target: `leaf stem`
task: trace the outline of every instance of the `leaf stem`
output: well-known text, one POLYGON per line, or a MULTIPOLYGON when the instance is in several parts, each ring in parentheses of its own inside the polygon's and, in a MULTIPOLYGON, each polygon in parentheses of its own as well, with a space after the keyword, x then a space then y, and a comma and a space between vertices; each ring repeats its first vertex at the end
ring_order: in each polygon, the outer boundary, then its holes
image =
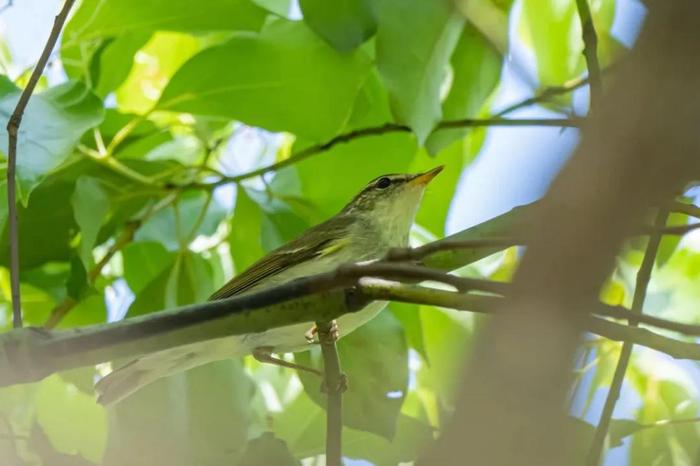
MULTIPOLYGON (((615 406, 619 398, 626 371, 630 361, 634 344, 630 342, 625 342, 622 347, 620 355, 603 409, 586 462, 587 466, 597 466, 600 461, 615 406)), ((662 238, 662 233, 658 231, 650 236, 646 248, 643 260, 637 275, 635 289, 631 311, 638 314, 642 314, 648 286, 657 254, 662 238)), ((653 226, 660 231, 666 223, 669 212, 665 209, 659 209, 653 226)), ((637 327, 640 322, 636 319, 629 318, 629 326, 637 327)))
POLYGON ((20 269, 18 224, 16 198, 16 167, 18 134, 24 112, 31 96, 44 70, 71 8, 75 0, 66 0, 59 14, 55 17, 53 26, 43 50, 26 86, 22 92, 12 114, 7 122, 8 142, 8 157, 7 180, 9 230, 11 289, 13 316, 13 327, 20 328, 23 324, 22 317, 19 273, 20 269))

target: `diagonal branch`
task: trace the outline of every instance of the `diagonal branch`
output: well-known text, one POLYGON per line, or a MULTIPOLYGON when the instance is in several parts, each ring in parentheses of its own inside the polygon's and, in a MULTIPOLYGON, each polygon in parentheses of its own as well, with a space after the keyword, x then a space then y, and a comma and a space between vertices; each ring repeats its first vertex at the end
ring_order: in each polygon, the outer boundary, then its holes
POLYGON ((10 257, 11 292, 13 311, 13 326, 17 328, 22 327, 22 319, 19 274, 20 269, 18 224, 16 198, 16 167, 18 134, 24 112, 31 96, 41 76, 59 36, 68 15, 75 0, 66 0, 60 12, 55 18, 53 26, 43 50, 25 88, 21 94, 7 125, 8 139, 7 184, 9 229, 10 257))
POLYGON ((597 55, 597 44, 598 40, 589 5, 587 0, 576 0, 576 2, 582 29, 582 36, 584 44, 584 49, 583 53, 586 61, 590 83, 590 111, 597 107, 602 97, 602 85, 601 70, 597 55))
MULTIPOLYGON (((619 398, 626 371, 631 358, 633 347, 633 342, 624 342, 603 409, 587 458, 587 465, 592 466, 598 465, 601 457, 615 406, 619 398)), ((662 237, 661 233, 651 234, 648 242, 642 263, 637 275, 631 312, 642 315, 648 286, 662 237)), ((665 225, 668 217, 668 211, 660 208, 656 217, 654 226, 660 229, 665 225)), ((635 317, 629 320, 629 326, 638 327, 638 321, 635 317)))

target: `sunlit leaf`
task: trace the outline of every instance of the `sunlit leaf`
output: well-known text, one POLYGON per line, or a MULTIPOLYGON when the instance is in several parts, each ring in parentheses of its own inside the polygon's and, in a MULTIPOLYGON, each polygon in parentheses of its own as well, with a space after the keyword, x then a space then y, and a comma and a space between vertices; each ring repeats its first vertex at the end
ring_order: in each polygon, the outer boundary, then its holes
POLYGON ((397 120, 410 126, 422 144, 441 117, 440 91, 447 69, 450 57, 456 45, 464 23, 463 17, 453 9, 451 2, 414 0, 386 0, 381 2, 378 11, 378 30, 376 42, 377 52, 377 65, 389 93, 392 110, 397 120))
MULTIPOLYGON (((25 206, 32 191, 49 172, 57 168, 69 157, 74 146, 85 131, 99 124, 103 117, 103 109, 100 101, 80 82, 70 82, 52 88, 32 97, 25 111, 18 137, 18 153, 17 170, 19 194, 25 206)), ((4 127, 20 95, 18 91, 0 97, 0 122, 4 127)), ((4 156, 7 149, 7 132, 0 132, 0 147, 4 156)))
POLYGON ((278 19, 267 26, 260 35, 239 34, 226 43, 201 52, 180 68, 164 91, 158 104, 158 109, 188 112, 196 114, 232 118, 273 131, 288 131, 316 141, 326 140, 339 132, 348 118, 359 89, 367 75, 369 62, 361 51, 343 55, 335 51, 309 30, 304 23, 278 19), (222 74, 219 70, 221 62, 236 62, 236 72, 222 74))
POLYGON ((306 23, 318 34, 331 45, 341 52, 347 52, 356 47, 373 35, 376 31, 376 20, 371 0, 339 0, 331 3, 320 0, 300 0, 300 6, 306 23))

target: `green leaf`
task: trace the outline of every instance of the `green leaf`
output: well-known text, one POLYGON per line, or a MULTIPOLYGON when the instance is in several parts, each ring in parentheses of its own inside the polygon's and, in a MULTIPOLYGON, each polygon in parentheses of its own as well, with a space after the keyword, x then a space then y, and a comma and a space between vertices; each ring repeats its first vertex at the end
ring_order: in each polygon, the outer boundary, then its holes
POLYGON ((287 17, 290 10, 291 4, 291 0, 250 0, 255 4, 279 16, 283 17, 287 17))
POLYGON ((101 461, 107 438, 107 420, 104 408, 96 403, 93 397, 82 392, 71 385, 62 381, 58 375, 52 375, 40 383, 35 399, 36 419, 50 440, 50 442, 57 451, 70 454, 78 453, 83 457, 94 462, 101 461))
POLYGON ((239 463, 240 466, 267 466, 271 465, 280 466, 291 466, 300 465, 300 462, 294 458, 287 445, 283 440, 276 438, 272 432, 265 432, 258 437, 249 441, 244 454, 239 463))
MULTIPOLYGON (((347 458, 363 459, 379 466, 386 466, 415 461, 433 439, 434 428, 412 417, 400 414, 397 421, 396 433, 392 441, 370 432, 345 427, 343 431, 343 456, 347 458)), ((325 415, 322 409, 306 396, 302 394, 289 403, 282 412, 274 417, 274 425, 277 436, 285 440, 293 454, 298 458, 305 458, 321 454, 325 451, 325 415)))
POLYGON ((239 187, 237 192, 236 205, 233 218, 231 222, 231 232, 228 238, 234 263, 239 272, 251 265, 259 259, 266 253, 301 234, 309 225, 284 201, 276 197, 270 198, 267 192, 260 192, 239 187))
POLYGON ((429 361, 425 347, 422 324, 420 318, 418 305, 395 302, 390 302, 388 309, 401 324, 407 340, 408 346, 416 351, 427 361, 429 361))
POLYGON ((127 77, 133 66, 136 52, 144 46, 151 37, 151 32, 138 32, 120 35, 113 39, 107 39, 92 57, 91 68, 91 82, 95 93, 99 96, 104 97, 112 91, 118 88, 127 77))
MULTIPOLYGON (((677 248, 680 242, 682 237, 677 235, 664 235, 661 240, 656 258, 655 259, 657 267, 660 267, 667 263, 677 248)), ((670 213, 666 225, 669 226, 678 226, 688 224, 688 216, 680 213, 670 213)))
MULTIPOLYGON (((27 207, 20 206, 18 210, 20 260, 23 268, 31 269, 50 261, 67 261, 73 252, 70 243, 76 226, 70 200, 74 190, 74 184, 53 178, 41 184, 33 193, 27 207)), ((5 228, 0 245, 0 263, 9 264, 8 232, 5 228)))
POLYGON ((376 20, 371 0, 338 0, 331 2, 320 0, 300 0, 300 6, 306 23, 321 37, 340 52, 347 52, 355 48, 372 36, 377 30, 376 20))
MULTIPOLYGON (((70 82, 49 89, 31 98, 24 115, 18 136, 18 149, 17 171, 19 194, 22 203, 26 205, 32 191, 48 173, 57 168, 69 157, 74 147, 84 132, 100 123, 105 115, 100 101, 94 94, 90 93, 82 83, 70 82)), ((19 91, 0 97, 0 123, 5 127, 8 118, 15 106, 20 94, 19 91)), ((7 133, 3 131, 0 135, 0 146, 4 154, 7 147, 7 133)))
POLYGON ((104 466, 131 465, 145 466, 162 463, 172 465, 236 465, 249 437, 249 426, 251 419, 251 399, 254 392, 254 386, 242 367, 240 360, 224 360, 198 367, 189 371, 157 380, 110 408, 110 433, 108 446, 104 461, 104 466))
MULTIPOLYGON (((237 359, 219 361, 189 370, 184 374, 187 386, 186 404, 188 409, 189 439, 197 459, 196 464, 234 464, 236 458, 242 455, 245 443, 248 439, 249 425, 251 421, 251 403, 255 390, 255 385, 243 368, 241 361, 237 359)), ((269 464, 285 464, 270 462, 269 464)))
POLYGON ((199 235, 213 235, 226 213, 225 209, 214 199, 209 200, 210 193, 201 191, 189 191, 181 195, 174 206, 159 211, 150 217, 137 232, 136 237, 137 241, 153 241, 161 243, 169 250, 179 250, 183 244, 187 244, 199 235))
POLYGON ((274 131, 288 131, 314 141, 325 140, 340 132, 349 117, 355 99, 369 69, 369 60, 359 51, 344 55, 338 53, 313 34, 304 23, 278 19, 267 26, 260 35, 239 34, 223 45, 212 47, 196 55, 178 70, 164 91, 158 104, 159 109, 230 118, 274 131), (221 63, 236 63, 236 72, 220 73, 221 63))
POLYGON ((165 247, 160 243, 152 241, 143 242, 139 241, 130 243, 122 249, 122 256, 124 272, 124 278, 134 294, 138 295, 143 288, 157 277, 163 270, 171 265, 175 261, 176 254, 167 251, 165 247))
POLYGON ((194 32, 215 31, 258 30, 262 24, 266 15, 265 11, 248 0, 209 0, 205 8, 188 0, 151 0, 144 2, 137 0, 84 0, 66 27, 63 42, 64 47, 73 45, 77 42, 109 36, 120 36, 127 33, 160 30, 194 32))
POLYGON ((214 290, 211 278, 211 265, 200 256, 190 251, 183 251, 177 255, 174 262, 166 268, 141 290, 128 310, 127 317, 131 317, 165 309, 173 308, 178 306, 205 301, 214 290))
POLYGON ((108 213, 110 208, 109 198, 102 187, 99 179, 88 177, 78 179, 72 198, 72 204, 76 222, 81 230, 80 249, 80 256, 86 269, 91 268, 94 264, 92 250, 95 245, 100 228, 108 213))
POLYGON ((383 0, 378 10, 379 24, 376 42, 377 52, 377 65, 389 93, 392 110, 398 122, 407 124, 413 131, 422 145, 428 136, 442 115, 440 101, 440 90, 446 76, 447 66, 464 24, 464 18, 455 11, 451 2, 415 0, 383 0))
POLYGON ((537 65, 539 80, 542 86, 551 86, 560 85, 573 78, 578 74, 578 68, 581 58, 581 51, 582 43, 580 29, 580 25, 575 2, 571 1, 563 2, 559 0, 524 0, 522 19, 523 23, 521 27, 531 42, 537 65))
MULTIPOLYGON (((396 432, 396 423, 408 386, 408 357, 406 339, 400 322, 390 312, 382 312, 370 322, 344 337, 338 343, 338 350, 343 372, 349 377, 348 389, 343 395, 343 420, 346 426, 378 434, 390 440, 396 432)), ((320 406, 325 406, 325 395, 321 393, 318 379, 311 375, 299 372, 307 394, 320 406)), ((295 353, 295 360, 302 365, 320 367, 320 349, 315 347, 314 351, 295 353)))
MULTIPOLYGON (((499 83, 502 65, 502 56, 478 30, 471 24, 467 23, 458 42, 451 59, 451 63, 453 74, 450 91, 442 105, 443 116, 444 120, 452 120, 476 117, 484 104, 499 83)), ((455 140, 467 133, 468 129, 447 129, 436 131, 427 138, 426 146, 431 154, 435 154, 455 140)))
POLYGON ((613 419, 610 424, 608 435, 609 437, 610 446, 614 447, 622 445, 623 439, 647 427, 633 420, 625 419, 613 419))
POLYGON ((350 143, 337 146, 320 156, 312 157, 295 164, 302 186, 302 193, 316 208, 317 216, 313 222, 317 223, 335 214, 374 178, 382 174, 406 172, 417 150, 415 139, 405 132, 358 139, 350 143))

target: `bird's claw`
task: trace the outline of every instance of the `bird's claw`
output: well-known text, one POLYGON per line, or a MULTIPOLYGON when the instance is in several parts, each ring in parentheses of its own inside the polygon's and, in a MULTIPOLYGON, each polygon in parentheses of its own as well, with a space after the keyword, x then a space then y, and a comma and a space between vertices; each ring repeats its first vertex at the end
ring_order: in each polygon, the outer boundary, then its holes
POLYGON ((344 393, 348 388, 348 377, 344 373, 340 373, 337 381, 337 385, 331 390, 326 381, 324 380, 321 385, 320 390, 323 393, 344 393))

